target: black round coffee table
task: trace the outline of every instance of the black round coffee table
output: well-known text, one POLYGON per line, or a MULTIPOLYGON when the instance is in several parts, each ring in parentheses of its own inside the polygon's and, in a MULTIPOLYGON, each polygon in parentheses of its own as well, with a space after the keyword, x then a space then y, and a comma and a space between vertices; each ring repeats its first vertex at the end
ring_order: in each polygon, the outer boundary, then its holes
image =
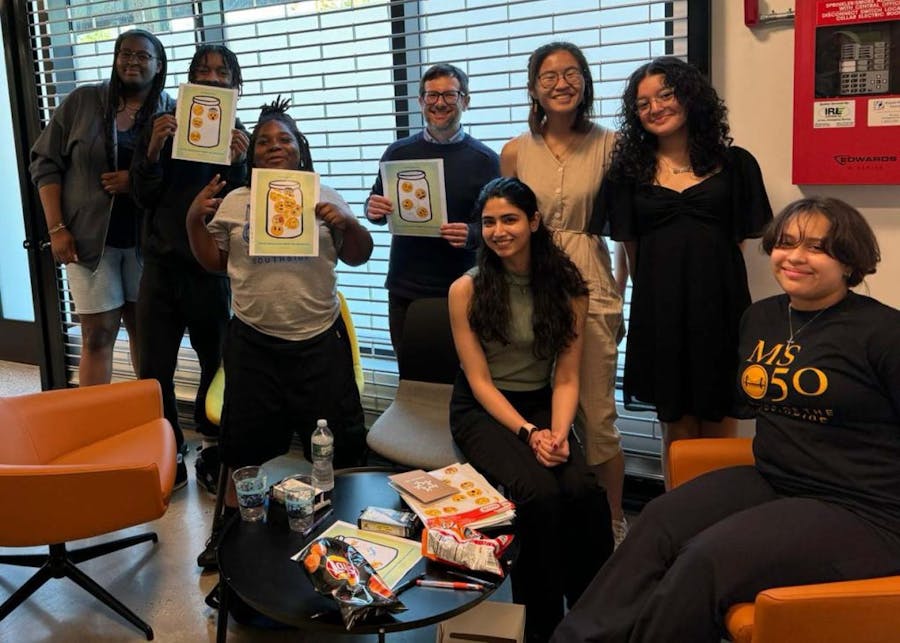
MULTIPOLYGON (((386 633, 417 628, 440 622, 466 611, 486 599, 497 587, 490 587, 485 592, 412 587, 399 596, 408 610, 354 626, 350 631, 345 629, 334 600, 317 594, 301 565, 290 558, 337 519, 354 524, 361 510, 369 505, 397 509, 405 508, 397 493, 388 484, 387 476, 396 470, 365 468, 337 471, 332 498, 334 513, 308 538, 290 530, 285 522, 274 520, 264 523, 248 523, 235 519, 227 526, 218 550, 221 594, 216 641, 225 642, 227 630, 229 592, 233 592, 249 605, 269 618, 304 630, 342 634, 378 634, 380 642, 386 633)), ((460 580, 446 574, 443 567, 423 558, 410 570, 405 578, 426 574, 428 578, 443 580, 460 580)))

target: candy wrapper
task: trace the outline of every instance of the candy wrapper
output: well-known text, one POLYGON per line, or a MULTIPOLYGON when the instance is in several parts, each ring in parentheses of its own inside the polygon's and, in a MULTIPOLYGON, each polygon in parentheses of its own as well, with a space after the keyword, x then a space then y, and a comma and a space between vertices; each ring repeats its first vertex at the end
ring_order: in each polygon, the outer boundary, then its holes
POLYGON ((429 559, 476 571, 484 571, 503 576, 504 572, 499 559, 513 539, 513 535, 502 535, 495 538, 488 538, 474 530, 461 530, 454 528, 436 527, 424 530, 422 538, 422 554, 429 559))
POLYGON ((406 609, 362 555, 352 546, 337 538, 319 538, 306 546, 294 559, 302 564, 317 592, 326 596, 331 596, 337 601, 345 626, 349 631, 355 624, 377 615, 400 612, 406 609))

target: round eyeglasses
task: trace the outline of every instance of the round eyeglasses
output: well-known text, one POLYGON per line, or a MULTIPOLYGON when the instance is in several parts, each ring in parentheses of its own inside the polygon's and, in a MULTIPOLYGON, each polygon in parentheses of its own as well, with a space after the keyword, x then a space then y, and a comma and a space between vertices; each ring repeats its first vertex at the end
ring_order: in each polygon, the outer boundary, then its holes
POLYGON ((583 71, 576 67, 569 67, 561 72, 551 71, 540 73, 537 77, 538 82, 542 88, 549 89, 556 86, 561 76, 570 86, 580 86, 584 79, 583 71))
POLYGON ((421 94, 421 97, 425 104, 432 105, 436 104, 441 97, 447 105, 455 105, 459 102, 460 98, 466 96, 466 93, 456 90, 450 90, 444 92, 430 91, 426 91, 421 94))
POLYGON ((670 89, 664 89, 655 96, 647 98, 643 98, 636 101, 635 106, 639 113, 644 113, 650 110, 651 106, 651 101, 656 104, 661 106, 665 106, 671 103, 676 97, 674 90, 670 89))

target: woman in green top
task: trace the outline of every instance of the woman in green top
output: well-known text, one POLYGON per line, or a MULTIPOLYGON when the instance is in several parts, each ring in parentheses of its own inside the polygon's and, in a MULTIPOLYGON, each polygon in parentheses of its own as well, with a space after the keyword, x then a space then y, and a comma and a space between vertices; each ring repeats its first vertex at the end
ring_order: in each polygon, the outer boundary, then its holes
POLYGON ((453 337, 463 370, 455 384, 449 415, 454 438, 469 461, 488 478, 501 484, 516 507, 520 554, 511 578, 514 601, 526 605, 526 630, 528 641, 546 641, 563 615, 563 598, 571 607, 612 550, 609 508, 571 428, 578 402, 580 361, 588 290, 577 268, 554 243, 542 222, 533 191, 516 178, 498 178, 485 185, 475 206, 481 216, 483 243, 479 251, 476 267, 453 283, 448 294, 453 337))

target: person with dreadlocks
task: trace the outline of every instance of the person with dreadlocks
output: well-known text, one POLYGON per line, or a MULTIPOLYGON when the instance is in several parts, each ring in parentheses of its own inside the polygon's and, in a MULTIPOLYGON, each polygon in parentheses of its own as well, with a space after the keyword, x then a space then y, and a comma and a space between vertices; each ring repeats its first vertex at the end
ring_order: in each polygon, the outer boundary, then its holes
POLYGON ((122 320, 129 336, 133 368, 138 372, 138 341, 135 330, 135 305, 141 273, 139 246, 141 214, 130 195, 129 172, 137 135, 155 112, 174 107, 174 101, 164 91, 167 61, 164 47, 153 34, 137 29, 124 32, 115 41, 111 78, 106 82, 75 88, 58 107, 31 150, 31 177, 38 189, 55 261, 65 265, 69 285, 81 325, 82 346, 79 364, 79 383, 82 387, 111 381, 113 348, 122 320))
POLYGON ((490 479, 500 482, 516 506, 517 535, 522 547, 511 578, 514 602, 526 605, 526 640, 545 642, 564 615, 564 598, 571 608, 613 549, 609 504, 572 431, 579 398, 580 370, 588 305, 588 286, 572 260, 554 243, 538 209, 536 194, 517 178, 497 178, 485 185, 476 203, 483 238, 475 267, 451 284, 449 295, 451 327, 462 370, 455 383, 449 411, 453 439, 471 464, 490 479))
MULTIPOLYGON (((131 173, 131 187, 136 200, 145 209, 144 248, 145 266, 138 293, 137 312, 140 353, 140 378, 158 379, 163 393, 164 415, 174 429, 178 450, 175 489, 182 488, 188 479, 184 458, 186 447, 179 421, 175 395, 174 376, 185 328, 189 331, 190 342, 197 355, 201 372, 194 405, 194 418, 197 430, 207 438, 217 438, 220 429, 207 419, 205 411, 206 393, 221 363, 223 343, 230 314, 230 291, 227 277, 220 273, 208 273, 195 260, 190 249, 185 229, 186 212, 197 192, 218 173, 227 181, 226 192, 245 183, 248 136, 239 119, 232 130, 230 166, 172 159, 172 144, 176 122, 173 110, 158 115, 145 128, 137 146, 131 173)), ((242 87, 241 71, 236 56, 224 46, 208 44, 197 48, 189 67, 188 79, 191 83, 238 89, 242 87)), ((198 477, 198 481, 214 494, 214 484, 198 477)))
MULTIPOLYGON (((234 316, 230 321, 224 351, 225 386, 220 445, 222 461, 231 468, 260 464, 288 451, 295 431, 307 451, 317 418, 325 418, 334 434, 335 467, 359 466, 365 449, 364 416, 353 369, 351 349, 337 296, 335 267, 338 259, 353 267, 367 262, 374 246, 370 233, 356 220, 347 203, 332 188, 322 185, 315 209, 319 238, 319 255, 312 257, 255 257, 249 255, 249 221, 250 187, 242 187, 221 198, 217 197, 226 182, 216 175, 196 196, 187 214, 187 233, 194 256, 205 269, 214 272, 226 271, 232 287, 234 316)), ((287 111, 289 100, 277 100, 263 108, 250 138, 248 161, 251 167, 291 170, 314 171, 308 143, 287 111)), ((236 498, 230 476, 225 506, 236 507, 236 498)))

